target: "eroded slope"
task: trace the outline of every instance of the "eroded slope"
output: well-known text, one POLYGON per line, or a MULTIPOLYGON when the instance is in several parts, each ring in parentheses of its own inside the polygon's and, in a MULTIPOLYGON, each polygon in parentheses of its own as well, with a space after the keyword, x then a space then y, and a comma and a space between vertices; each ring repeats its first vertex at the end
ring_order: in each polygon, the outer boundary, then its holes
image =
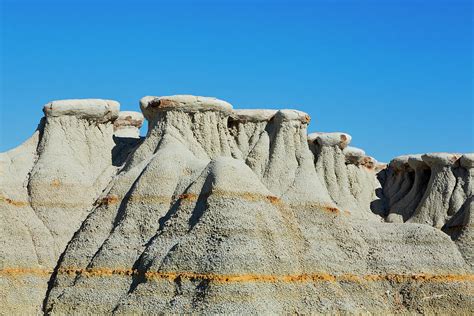
MULTIPOLYGON (((112 101, 97 100, 57 102, 47 105, 45 122, 31 140, 15 150, 2 154, 2 169, 8 172, 0 187, 2 191, 1 224, 22 242, 18 252, 3 252, 0 291, 5 313, 119 313, 270 313, 367 312, 376 313, 419 312, 438 313, 467 312, 473 309, 473 275, 468 263, 472 240, 469 215, 472 195, 472 160, 467 154, 452 166, 428 167, 444 157, 429 155, 394 159, 387 169, 359 149, 348 146, 352 137, 344 133, 317 133, 307 136, 308 114, 293 110, 234 110, 229 103, 212 97, 180 96, 142 98, 140 106, 149 127, 146 138, 139 138, 137 130, 143 118, 138 113, 120 112, 112 101), (450 197, 439 195, 436 188, 447 184, 450 197), (26 282, 16 287, 10 280, 18 278, 26 282), (41 255, 43 261, 30 255, 32 250, 41 255), (441 227, 457 240, 453 242, 441 227)), ((16 240, 3 233, 0 239, 14 248, 16 240)))

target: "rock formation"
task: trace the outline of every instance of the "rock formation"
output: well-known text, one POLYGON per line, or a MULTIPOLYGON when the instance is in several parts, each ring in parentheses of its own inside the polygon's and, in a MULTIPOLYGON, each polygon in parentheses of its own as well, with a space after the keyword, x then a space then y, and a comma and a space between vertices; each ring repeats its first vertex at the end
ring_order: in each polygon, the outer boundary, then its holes
POLYGON ((45 105, 43 109, 45 116, 40 123, 38 129, 32 137, 19 147, 0 155, 1 180, 0 195, 2 200, 1 211, 1 259, 0 266, 5 270, 11 269, 13 273, 2 275, 0 295, 7 311, 26 313, 33 313, 39 310, 40 304, 45 295, 49 273, 42 272, 53 269, 68 243, 90 211, 94 202, 116 172, 116 167, 112 165, 113 133, 113 121, 118 117, 119 105, 116 101, 89 99, 55 101, 45 105), (18 282, 15 269, 33 271, 32 275, 22 282, 18 282))
POLYGON ((75 100, 55 101, 44 106, 45 115, 31 139, 13 150, 0 154, 0 313, 7 314, 91 314, 208 313, 378 313, 415 312, 438 313, 468 312, 474 309, 472 263, 473 230, 470 216, 472 208, 473 155, 432 154, 403 156, 392 160, 388 166, 379 163, 360 149, 348 146, 352 138, 347 133, 306 133, 310 117, 305 113, 293 110, 235 110, 229 103, 214 98, 179 95, 160 97, 144 97, 139 101, 142 114, 135 112, 119 112, 118 102, 106 100, 75 100), (138 135, 144 117, 149 122, 146 138, 138 135))
POLYGON ((410 155, 398 157, 392 160, 387 171, 389 183, 384 186, 386 190, 387 208, 388 213, 387 220, 391 222, 406 222, 427 224, 443 230, 457 243, 463 256, 470 265, 474 267, 474 257, 473 253, 474 239, 472 229, 471 214, 474 207, 472 196, 473 192, 474 154, 429 153, 421 155, 410 155))

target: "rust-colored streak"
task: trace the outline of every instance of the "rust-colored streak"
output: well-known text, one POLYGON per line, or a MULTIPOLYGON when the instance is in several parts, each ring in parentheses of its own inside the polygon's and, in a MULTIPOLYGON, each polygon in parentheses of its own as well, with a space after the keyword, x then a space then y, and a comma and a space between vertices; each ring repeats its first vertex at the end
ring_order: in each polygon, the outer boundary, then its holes
MULTIPOLYGON (((234 283, 243 282, 275 283, 279 282, 288 283, 313 282, 350 282, 355 283, 388 281, 398 283, 413 281, 418 282, 474 282, 474 274, 370 274, 366 275, 344 274, 335 275, 326 273, 298 274, 280 275, 250 274, 221 274, 205 273, 183 272, 146 272, 145 277, 149 280, 166 280, 173 281, 178 279, 185 280, 205 280, 217 283, 234 283)), ((139 274, 137 270, 129 269, 89 269, 67 268, 61 268, 57 271, 59 275, 65 275, 73 277, 80 275, 84 277, 104 277, 123 276, 127 277, 139 274)), ((48 276, 54 271, 47 269, 7 268, 0 270, 0 276, 20 277, 21 276, 48 276)))
POLYGON ((105 205, 113 205, 118 203, 120 199, 117 195, 111 194, 112 195, 107 195, 107 196, 99 200, 95 203, 100 206, 105 205))
POLYGON ((281 204, 281 199, 275 196, 269 196, 271 195, 265 197, 271 202, 270 203, 274 205, 278 205, 281 204))
POLYGON ((5 269, 0 269, 0 276, 13 276, 11 277, 20 276, 47 276, 52 275, 53 271, 48 269, 34 268, 3 268, 5 269))
POLYGON ((205 193, 200 195, 192 193, 186 193, 176 196, 177 199, 186 201, 193 202, 197 201, 200 197, 209 198, 210 196, 214 197, 231 199, 230 198, 240 199, 251 202, 269 202, 274 205, 278 205, 281 204, 281 200, 276 196, 257 194, 249 192, 232 192, 219 190, 215 190, 210 193, 205 193))
POLYGON ((339 212, 340 212, 338 208, 331 206, 326 206, 328 205, 324 206, 323 205, 323 209, 326 211, 331 212, 329 213, 339 214, 339 212))
POLYGON ((181 200, 190 201, 192 202, 197 201, 198 197, 198 195, 197 194, 189 193, 186 193, 179 195, 177 198, 181 200))
POLYGON ((311 119, 309 115, 305 115, 303 119, 302 120, 303 123, 308 124, 310 123, 311 119))
MULTIPOLYGON (((149 204, 169 204, 174 200, 181 200, 181 201, 194 203, 201 197, 207 198, 212 197, 226 199, 241 199, 250 202, 260 202, 269 203, 277 207, 281 207, 285 205, 285 202, 280 198, 276 196, 247 192, 234 192, 218 190, 215 190, 211 192, 201 194, 189 193, 185 193, 175 196, 145 195, 132 195, 129 200, 129 202, 133 202, 149 204)), ((320 203, 297 203, 289 205, 295 207, 306 207, 324 211, 336 215, 338 215, 342 212, 334 206, 320 203)), ((33 203, 37 206, 65 208, 78 207, 84 207, 84 204, 78 203, 54 201, 36 201, 33 203)), ((123 197, 114 194, 110 194, 96 201, 94 205, 99 206, 106 206, 119 204, 123 197)), ((15 206, 23 206, 28 205, 28 202, 18 201, 13 201, 7 198, 0 197, 0 202, 4 201, 5 202, 15 206)))
POLYGON ((313 202, 307 202, 305 203, 293 203, 289 204, 289 206, 296 209, 300 208, 307 209, 311 209, 317 211, 323 211, 332 215, 338 216, 341 214, 341 210, 340 210, 336 207, 332 205, 328 204, 313 202))
POLYGON ((61 181, 59 179, 55 179, 51 182, 50 186, 51 184, 51 187, 57 188, 61 186, 61 181))
POLYGON ((20 207, 27 206, 28 204, 28 202, 24 201, 16 201, 6 197, 0 196, 0 202, 4 202, 5 203, 13 206, 20 207))

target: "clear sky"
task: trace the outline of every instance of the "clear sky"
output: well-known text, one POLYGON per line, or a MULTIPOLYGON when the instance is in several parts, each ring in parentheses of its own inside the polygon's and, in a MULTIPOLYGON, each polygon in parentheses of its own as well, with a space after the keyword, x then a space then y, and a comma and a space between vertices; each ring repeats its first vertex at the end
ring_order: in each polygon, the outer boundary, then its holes
POLYGON ((295 108, 309 113, 313 119, 308 131, 345 131, 353 136, 353 144, 383 162, 401 154, 441 151, 458 152, 473 152, 473 9, 471 0, 435 0, 255 1, 73 1, 47 1, 1 0, 1 29, 0 152, 15 147, 31 135, 42 115, 42 106, 50 100, 70 98, 106 98, 118 100, 125 110, 139 110, 138 100, 146 95, 192 94, 217 97, 229 101, 236 108, 295 108))

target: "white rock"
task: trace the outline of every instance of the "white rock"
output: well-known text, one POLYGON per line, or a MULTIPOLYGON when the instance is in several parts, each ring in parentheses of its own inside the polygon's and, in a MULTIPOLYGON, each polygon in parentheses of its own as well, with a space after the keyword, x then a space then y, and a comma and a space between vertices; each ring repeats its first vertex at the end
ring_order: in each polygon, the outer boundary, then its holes
POLYGON ((207 97, 188 95, 174 95, 172 96, 163 96, 159 97, 155 96, 149 96, 143 97, 140 101, 140 107, 146 119, 150 120, 155 116, 157 112, 163 111, 180 110, 178 111, 189 112, 214 111, 228 112, 226 113, 232 112, 232 105, 225 101, 212 97, 207 97))
POLYGON ((352 138, 350 134, 339 132, 334 132, 326 133, 318 132, 316 133, 312 133, 308 135, 308 139, 311 143, 315 141, 321 146, 338 146, 342 149, 348 146, 352 138))
POLYGON ((94 120, 102 122, 111 121, 115 120, 118 116, 120 105, 117 101, 98 99, 71 99, 67 100, 59 100, 50 102, 44 106, 43 111, 46 117, 73 116, 84 119, 94 120))
POLYGON ((232 112, 232 116, 237 120, 242 121, 251 121, 249 122, 258 121, 268 121, 272 119, 275 115, 277 112, 277 110, 257 109, 243 109, 241 110, 235 110, 232 112))
POLYGON ((460 154, 446 153, 428 153, 421 156, 421 157, 428 165, 433 166, 447 166, 452 165, 457 161, 458 161, 461 155, 460 154))
POLYGON ((299 121, 302 123, 309 124, 310 120, 310 116, 306 113, 301 111, 284 109, 282 110, 278 110, 274 117, 282 121, 299 121))
POLYGON ((343 149, 343 154, 345 155, 346 161, 347 162, 356 164, 360 162, 366 155, 364 150, 355 147, 349 146, 343 149))

